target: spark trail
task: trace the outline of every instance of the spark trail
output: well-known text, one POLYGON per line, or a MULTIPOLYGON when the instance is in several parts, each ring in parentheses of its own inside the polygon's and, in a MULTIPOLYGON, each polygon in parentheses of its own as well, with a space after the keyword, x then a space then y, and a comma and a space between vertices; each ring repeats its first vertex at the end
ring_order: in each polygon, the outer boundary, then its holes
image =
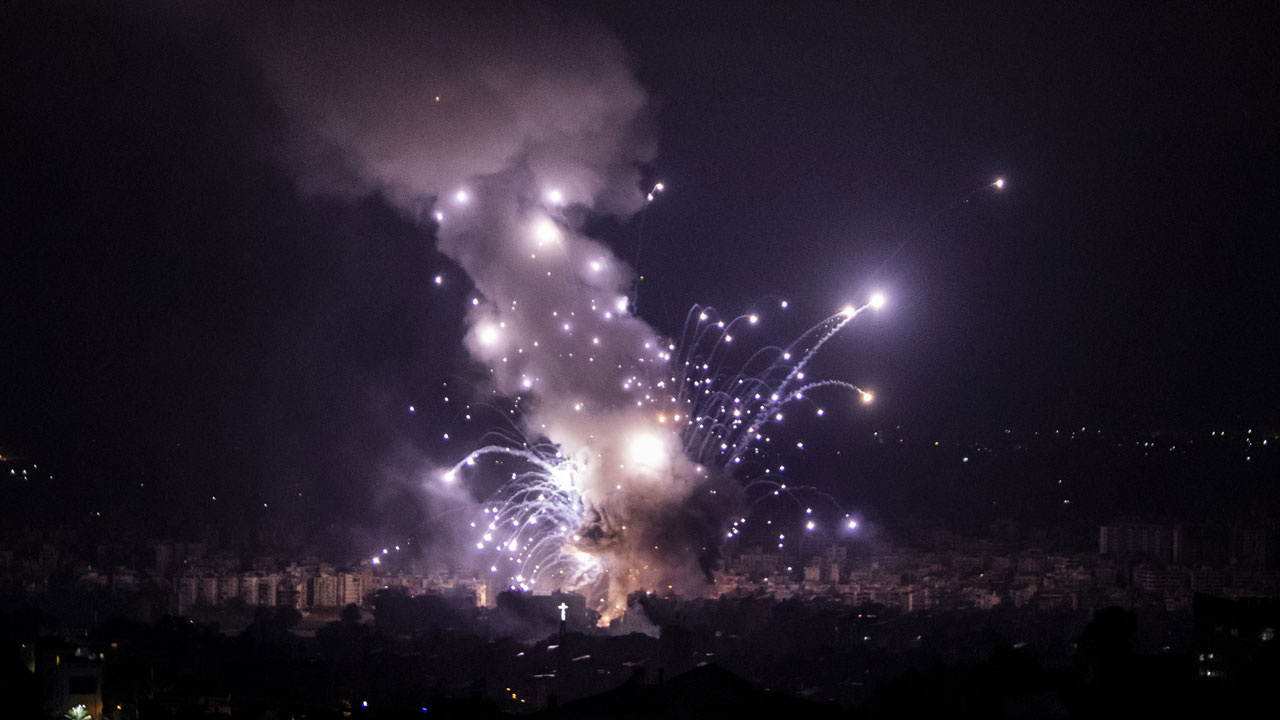
POLYGON ((529 591, 574 590, 584 592, 606 621, 624 611, 626 594, 637 589, 667 586, 677 576, 689 593, 689 566, 708 551, 707 545, 663 547, 663 543, 688 534, 645 524, 696 521, 715 523, 692 532, 703 543, 733 538, 748 518, 741 509, 752 489, 764 489, 763 497, 794 493, 796 488, 742 471, 737 466, 766 439, 770 427, 783 423, 787 412, 821 388, 839 388, 869 403, 872 393, 844 380, 807 378, 806 367, 825 344, 867 309, 882 307, 885 298, 878 294, 861 307, 848 306, 815 325, 785 347, 761 347, 740 364, 731 363, 735 332, 760 323, 757 313, 723 319, 710 307, 695 306, 689 313, 679 342, 659 346, 659 363, 637 363, 616 376, 620 387, 636 399, 633 405, 601 425, 593 436, 620 463, 602 474, 606 482, 616 480, 610 492, 601 492, 600 460, 606 455, 593 447, 568 456, 552 441, 532 442, 520 435, 475 450, 441 476, 452 484, 489 458, 517 467, 485 505, 474 548, 488 555, 488 572, 501 576, 509 587, 529 591), (695 498, 707 511, 690 517, 663 511, 695 498))

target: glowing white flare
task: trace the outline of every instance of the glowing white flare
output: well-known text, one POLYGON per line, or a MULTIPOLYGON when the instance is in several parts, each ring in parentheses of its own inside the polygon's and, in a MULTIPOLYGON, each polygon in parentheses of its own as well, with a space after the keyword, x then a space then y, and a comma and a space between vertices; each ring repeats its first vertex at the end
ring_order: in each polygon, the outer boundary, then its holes
POLYGON ((477 333, 477 337, 482 345, 489 346, 496 344, 500 337, 500 333, 498 328, 490 324, 486 324, 479 327, 477 333))
POLYGON ((872 308, 876 309, 880 309, 886 304, 887 300, 886 296, 882 293, 877 292, 871 296, 869 303, 872 308))
POLYGON ((666 454, 665 445, 662 436, 655 433, 641 432, 631 438, 629 448, 629 460, 632 464, 643 467, 655 467, 662 464, 666 454))
POLYGON ((558 242, 562 236, 559 228, 553 220, 544 217, 539 219, 534 223, 533 230, 534 236, 539 246, 549 243, 558 242))

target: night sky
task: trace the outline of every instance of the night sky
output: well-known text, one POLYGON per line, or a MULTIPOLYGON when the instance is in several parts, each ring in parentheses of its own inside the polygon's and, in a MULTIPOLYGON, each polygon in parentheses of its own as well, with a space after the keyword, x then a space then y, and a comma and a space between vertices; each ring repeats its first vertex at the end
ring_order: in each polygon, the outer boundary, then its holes
MULTIPOLYGON (((854 422, 858 429, 904 426, 945 435, 997 427, 1050 428, 1060 424, 1135 428, 1275 425, 1280 413, 1280 252, 1276 247, 1276 51, 1266 12, 1173 3, 1137 9, 1098 3, 1057 8, 1006 4, 870 9, 841 4, 634 3, 606 10, 583 4, 554 12, 608 28, 629 52, 633 72, 649 95, 658 153, 641 175, 668 188, 644 215, 638 312, 663 333, 677 334, 692 303, 766 314, 759 341, 781 342, 847 303, 882 289, 891 306, 832 344, 822 373, 874 387, 880 402, 854 422)), ((269 504, 279 525, 414 525, 427 519, 400 478, 424 458, 454 461, 460 451, 437 440, 454 416, 439 408, 443 384, 481 377, 460 346, 468 287, 462 271, 435 249, 434 226, 375 194, 357 198, 302 194, 282 150, 296 132, 241 38, 240 22, 221 13, 146 13, 66 3, 0 10, 4 192, 0 194, 0 453, 44 460, 74 492, 71 505, 210 509, 215 496, 236 510, 269 504)), ((639 222, 589 217, 586 223, 623 258, 635 258, 639 222)), ((477 31, 505 6, 475 11, 477 31)))

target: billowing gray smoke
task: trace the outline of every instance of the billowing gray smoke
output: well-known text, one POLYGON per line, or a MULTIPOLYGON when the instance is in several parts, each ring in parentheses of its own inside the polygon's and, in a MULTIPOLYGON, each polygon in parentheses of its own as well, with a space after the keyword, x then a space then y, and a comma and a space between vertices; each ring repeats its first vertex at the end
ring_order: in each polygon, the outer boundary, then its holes
POLYGON ((705 559, 723 536, 724 514, 738 496, 731 481, 685 458, 680 441, 680 409, 667 403, 669 345, 626 307, 631 271, 603 245, 575 231, 563 210, 573 205, 625 217, 643 205, 637 166, 654 156, 648 97, 632 76, 623 46, 599 25, 526 5, 487 9, 311 3, 253 20, 251 34, 269 83, 302 139, 286 151, 307 191, 357 195, 377 191, 406 209, 429 199, 438 218, 440 248, 468 273, 478 292, 470 307, 468 350, 488 368, 497 391, 529 399, 525 431, 556 443, 575 468, 572 481, 582 500, 581 530, 568 548, 585 566, 563 584, 600 590, 605 617, 618 614, 630 590, 678 582, 686 592, 705 575, 705 559))

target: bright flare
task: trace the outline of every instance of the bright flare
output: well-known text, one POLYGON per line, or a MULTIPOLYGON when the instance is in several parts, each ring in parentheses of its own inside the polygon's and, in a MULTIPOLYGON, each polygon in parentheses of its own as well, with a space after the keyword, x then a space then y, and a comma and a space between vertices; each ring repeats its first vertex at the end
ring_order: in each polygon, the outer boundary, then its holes
POLYGON ((558 242, 561 238, 561 233, 559 228, 554 221, 544 217, 536 221, 533 228, 534 235, 538 245, 541 246, 545 243, 558 242))
POLYGON ((488 346, 494 345, 499 340, 499 330, 493 325, 486 324, 480 327, 477 333, 477 337, 481 344, 488 346))
POLYGON ((886 296, 882 293, 874 293, 870 299, 870 306, 875 309, 880 309, 886 304, 887 300, 886 296))
POLYGON ((665 446, 662 437, 654 433, 643 432, 634 436, 631 440, 629 450, 629 459, 632 464, 644 467, 655 467, 661 465, 666 452, 665 446))

